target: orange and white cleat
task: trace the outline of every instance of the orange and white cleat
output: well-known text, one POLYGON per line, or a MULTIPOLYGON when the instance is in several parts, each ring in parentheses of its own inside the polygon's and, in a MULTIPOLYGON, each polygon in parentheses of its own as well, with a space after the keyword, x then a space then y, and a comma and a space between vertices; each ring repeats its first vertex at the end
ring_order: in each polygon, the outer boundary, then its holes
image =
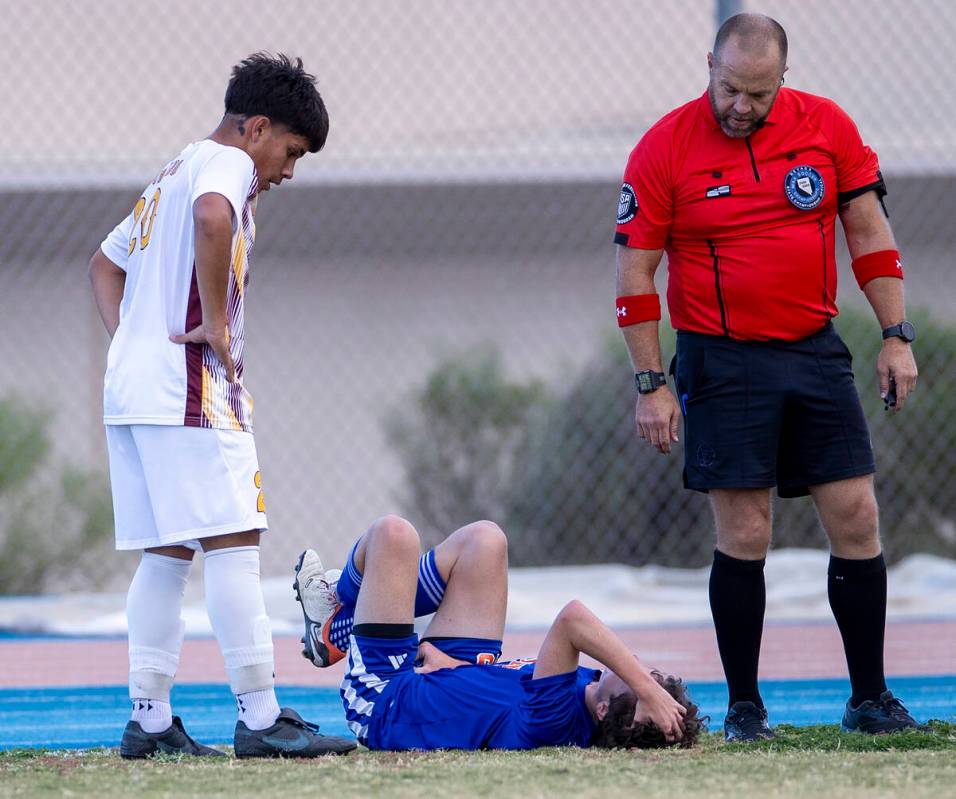
MULTIPOLYGON (((295 567, 296 578, 293 584, 297 598, 302 608, 305 624, 305 636, 301 639, 304 646, 302 654, 318 668, 328 667, 344 658, 347 650, 348 635, 333 636, 333 622, 342 605, 338 600, 335 589, 342 570, 335 569, 326 571, 317 553, 310 549, 302 552, 295 567), (338 639, 333 644, 333 637, 338 639)), ((336 625, 340 630, 343 625, 336 625)))

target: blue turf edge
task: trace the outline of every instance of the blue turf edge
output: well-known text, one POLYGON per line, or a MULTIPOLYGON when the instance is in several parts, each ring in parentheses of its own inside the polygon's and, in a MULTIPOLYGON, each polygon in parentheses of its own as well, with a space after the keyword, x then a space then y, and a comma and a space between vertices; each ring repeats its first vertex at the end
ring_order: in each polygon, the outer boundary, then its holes
MULTIPOLYGON (((117 746, 130 711, 126 685, 107 686, 0 689, 0 749, 28 748, 79 749, 117 746)), ((839 723, 850 688, 847 679, 827 680, 770 680, 761 682, 761 691, 772 724, 810 725, 839 723)), ((207 744, 231 744, 235 720, 235 702, 226 684, 186 684, 173 687, 172 698, 174 712, 182 717, 190 735, 207 744)), ((956 723, 956 675, 895 677, 888 680, 889 688, 900 697, 918 720, 937 719, 956 723)), ((277 693, 281 705, 294 707, 304 718, 320 724, 323 733, 349 735, 337 689, 302 686, 278 686, 277 693)), ((726 685, 721 682, 690 682, 689 687, 693 700, 700 705, 702 714, 711 716, 710 729, 720 730, 727 705, 726 685)))

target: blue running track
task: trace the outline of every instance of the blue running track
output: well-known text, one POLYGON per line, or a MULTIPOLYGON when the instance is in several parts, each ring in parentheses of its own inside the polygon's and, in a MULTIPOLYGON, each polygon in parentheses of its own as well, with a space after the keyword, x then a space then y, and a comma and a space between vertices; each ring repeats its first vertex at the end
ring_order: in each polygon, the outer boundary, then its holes
MULTIPOLYGON (((117 746, 130 711, 126 685, 116 686, 0 689, 0 750, 22 747, 68 749, 117 746)), ((784 723, 802 725, 839 722, 850 687, 846 680, 808 680, 804 681, 762 681, 761 690, 773 724, 784 723)), ((188 732, 198 740, 211 744, 231 744, 235 719, 234 700, 225 684, 199 684, 175 686, 172 697, 174 712, 182 716, 188 732)), ((956 675, 948 676, 892 678, 888 685, 919 721, 932 718, 956 722, 956 675)), ((281 687, 277 691, 280 704, 293 707, 306 719, 320 724, 323 732, 348 736, 338 692, 331 688, 281 687)), ((726 711, 727 693, 723 683, 691 683, 691 694, 711 718, 711 729, 719 729, 726 711)))

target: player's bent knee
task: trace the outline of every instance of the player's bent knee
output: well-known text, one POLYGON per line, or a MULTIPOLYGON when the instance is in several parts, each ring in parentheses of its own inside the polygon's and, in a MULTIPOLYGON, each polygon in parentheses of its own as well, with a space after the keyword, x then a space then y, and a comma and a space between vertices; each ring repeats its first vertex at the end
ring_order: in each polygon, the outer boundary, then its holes
POLYGON ((391 548, 413 548, 417 552, 420 547, 420 541, 417 531, 411 523, 402 517, 390 514, 379 519, 373 524, 368 535, 368 545, 385 546, 391 548))
POLYGON ((506 555, 508 546, 507 538, 503 530, 494 522, 483 520, 474 523, 468 527, 469 540, 476 543, 484 549, 498 555, 506 555))
POLYGON ((581 600, 573 599, 566 604, 561 610, 556 618, 556 622, 573 622, 579 620, 590 612, 581 600))

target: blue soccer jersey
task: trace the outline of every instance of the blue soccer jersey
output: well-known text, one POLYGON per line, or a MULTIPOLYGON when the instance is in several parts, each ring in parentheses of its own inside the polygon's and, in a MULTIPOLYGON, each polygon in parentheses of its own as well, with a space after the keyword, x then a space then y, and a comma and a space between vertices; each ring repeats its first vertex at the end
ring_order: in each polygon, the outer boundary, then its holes
POLYGON ((341 688, 349 726, 368 748, 384 750, 479 749, 524 749, 561 745, 588 746, 596 726, 584 702, 585 688, 600 675, 599 671, 580 667, 576 671, 533 680, 533 661, 513 661, 490 665, 470 665, 423 674, 414 673, 413 664, 417 636, 396 640, 353 636, 349 652, 349 667, 341 688))

